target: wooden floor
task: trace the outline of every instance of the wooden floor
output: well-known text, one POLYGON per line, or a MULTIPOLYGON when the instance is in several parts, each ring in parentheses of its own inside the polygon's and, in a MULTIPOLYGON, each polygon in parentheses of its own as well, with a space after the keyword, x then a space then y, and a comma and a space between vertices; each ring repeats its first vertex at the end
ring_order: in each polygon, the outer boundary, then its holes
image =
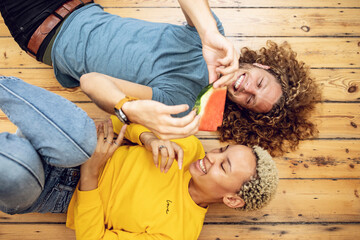
MULTIPOLYGON (((360 233, 360 55, 360 0, 271 0, 211 0, 211 5, 214 11, 222 21, 228 37, 235 42, 237 47, 247 46, 257 48, 264 45, 267 39, 279 42, 288 41, 298 53, 298 57, 310 65, 314 76, 323 89, 323 102, 318 104, 313 119, 318 125, 320 133, 317 139, 303 141, 298 150, 276 159, 281 178, 276 198, 270 205, 261 211, 245 213, 234 211, 221 206, 210 207, 200 238, 201 240, 232 239, 359 239, 360 233)), ((55 79, 52 69, 35 61, 20 50, 11 37, 1 18, 0 20, 0 74, 17 76, 32 84, 40 86, 65 97, 86 110, 93 119, 101 119, 105 117, 104 113, 96 108, 79 89, 63 89, 55 79)), ((65 214, 32 214, 12 216, 0 213, 0 239, 74 239, 74 232, 65 227, 65 214)), ((106 11, 126 17, 133 17, 152 21, 184 24, 185 20, 176 0, 97 0, 104 6, 106 11)), ((198 134, 207 149, 217 147, 219 143, 213 134, 200 133, 198 134)), ((15 127, 0 112, 0 131, 15 132, 15 127)))

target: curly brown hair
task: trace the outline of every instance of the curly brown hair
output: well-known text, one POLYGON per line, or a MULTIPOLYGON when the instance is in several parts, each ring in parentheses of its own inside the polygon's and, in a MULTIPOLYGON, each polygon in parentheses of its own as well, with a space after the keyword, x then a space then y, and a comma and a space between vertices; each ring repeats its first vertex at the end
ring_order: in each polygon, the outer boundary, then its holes
POLYGON ((253 51, 246 47, 241 49, 240 65, 258 63, 265 65, 270 66, 269 72, 274 75, 281 85, 283 94, 278 103, 274 105, 273 109, 267 113, 258 113, 245 109, 241 109, 228 98, 225 106, 223 123, 219 130, 221 141, 231 141, 249 146, 258 145, 269 151, 271 155, 276 156, 282 155, 289 150, 295 150, 301 140, 315 136, 318 132, 315 124, 308 119, 315 107, 316 102, 321 100, 319 88, 315 83, 309 72, 309 68, 302 62, 296 59, 297 54, 291 49, 290 45, 286 42, 279 45, 271 41, 267 41, 266 47, 262 47, 259 51, 253 51))

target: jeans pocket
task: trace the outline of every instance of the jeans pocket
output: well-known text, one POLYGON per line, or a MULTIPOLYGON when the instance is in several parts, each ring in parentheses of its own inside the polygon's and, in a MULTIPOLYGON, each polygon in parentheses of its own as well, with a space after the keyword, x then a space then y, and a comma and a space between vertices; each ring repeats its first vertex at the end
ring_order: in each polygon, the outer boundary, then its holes
POLYGON ((62 213, 66 212, 70 201, 72 196, 75 189, 74 187, 66 186, 62 184, 58 183, 45 197, 40 206, 38 206, 37 212, 44 213, 50 212, 55 213, 62 213))

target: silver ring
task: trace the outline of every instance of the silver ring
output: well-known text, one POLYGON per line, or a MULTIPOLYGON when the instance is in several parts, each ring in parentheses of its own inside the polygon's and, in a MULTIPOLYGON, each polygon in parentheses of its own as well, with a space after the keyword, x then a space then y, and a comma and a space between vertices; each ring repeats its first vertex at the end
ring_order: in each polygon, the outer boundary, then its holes
POLYGON ((159 149, 160 152, 162 148, 166 148, 166 146, 162 145, 160 145, 158 149, 159 149))
POLYGON ((109 142, 106 137, 105 139, 104 137, 104 142, 106 142, 111 145, 113 142, 109 142))
POLYGON ((121 146, 117 143, 115 142, 117 141, 113 141, 113 145, 114 144, 118 146, 121 146))

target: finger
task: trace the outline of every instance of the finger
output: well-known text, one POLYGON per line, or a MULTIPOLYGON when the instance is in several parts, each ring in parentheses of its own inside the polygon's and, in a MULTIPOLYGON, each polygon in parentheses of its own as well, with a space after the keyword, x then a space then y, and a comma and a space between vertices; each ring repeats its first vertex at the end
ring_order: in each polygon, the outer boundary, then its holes
POLYGON ((113 127, 111 119, 108 119, 107 124, 107 136, 108 142, 109 140, 112 144, 114 137, 113 127))
POLYGON ((100 133, 101 133, 101 123, 97 123, 96 127, 97 133, 97 144, 95 149, 95 153, 100 147, 100 145, 103 141, 104 140, 100 133))
POLYGON ((227 66, 233 63, 235 60, 238 61, 238 57, 239 59, 237 52, 232 43, 228 42, 228 43, 224 45, 223 50, 225 53, 225 57, 217 60, 218 64, 225 66, 227 66))
POLYGON ((218 68, 215 70, 223 75, 229 74, 229 73, 237 71, 239 68, 239 58, 238 54, 235 54, 234 56, 230 58, 226 58, 219 60, 218 61, 220 65, 226 68, 218 68))
POLYGON ((159 149, 157 145, 153 145, 155 146, 152 146, 153 160, 154 163, 157 169, 158 166, 159 160, 159 149))
POLYGON ((103 127, 104 137, 107 138, 108 138, 108 122, 106 121, 103 122, 103 127))
POLYGON ((124 127, 123 125, 117 137, 114 142, 114 144, 116 147, 116 148, 120 146, 121 145, 124 138, 127 126, 128 125, 124 125, 124 127))
POLYGON ((196 111, 194 110, 193 109, 190 113, 183 117, 179 118, 174 117, 170 116, 167 118, 167 122, 170 128, 171 127, 175 127, 180 128, 184 127, 188 125, 193 121, 196 116, 196 111))
POLYGON ((164 173, 167 173, 171 167, 173 163, 174 159, 175 158, 170 159, 169 157, 168 159, 164 169, 164 173))
POLYGON ((174 114, 178 114, 188 110, 189 108, 190 107, 186 104, 176 105, 170 106, 163 104, 162 104, 159 109, 160 114, 161 113, 170 114, 168 115, 174 114))
POLYGON ((230 74, 223 76, 218 80, 214 83, 214 88, 218 88, 229 85, 229 84, 235 80, 235 74, 230 74))
POLYGON ((175 156, 174 148, 172 146, 172 142, 168 141, 166 145, 168 153, 168 160, 165 166, 164 171, 166 174, 168 171, 171 167, 173 163, 175 156))
POLYGON ((188 132, 180 134, 163 134, 155 132, 155 133, 160 139, 164 140, 168 140, 181 138, 185 138, 192 135, 196 134, 199 130, 199 126, 196 126, 194 129, 188 132))
POLYGON ((99 137, 99 132, 100 134, 99 127, 99 123, 97 123, 96 126, 97 138, 99 137))
POLYGON ((210 84, 214 82, 218 79, 218 74, 215 67, 211 66, 208 66, 209 78, 209 84, 210 84))
POLYGON ((100 123, 98 126, 98 139, 99 139, 103 140, 104 138, 104 132, 103 123, 100 123))
POLYGON ((160 167, 160 171, 163 172, 167 161, 168 153, 167 148, 165 147, 160 149, 161 158, 160 167))
POLYGON ((184 152, 182 148, 178 145, 176 143, 176 147, 174 147, 176 152, 178 163, 179 170, 180 169, 182 169, 183 161, 184 152))
POLYGON ((191 135, 196 134, 198 131, 199 126, 200 122, 200 115, 198 115, 193 119, 194 120, 187 125, 188 126, 180 127, 168 127, 167 130, 168 133, 162 133, 156 132, 156 133, 160 139, 166 140, 171 139, 182 138, 187 137, 191 135))
POLYGON ((225 67, 230 65, 233 61, 233 58, 228 56, 225 57, 217 60, 217 64, 221 66, 225 66, 225 67))
POLYGON ((216 68, 216 71, 220 74, 224 76, 229 74, 233 74, 239 69, 238 66, 232 65, 230 65, 226 67, 220 67, 216 68))

